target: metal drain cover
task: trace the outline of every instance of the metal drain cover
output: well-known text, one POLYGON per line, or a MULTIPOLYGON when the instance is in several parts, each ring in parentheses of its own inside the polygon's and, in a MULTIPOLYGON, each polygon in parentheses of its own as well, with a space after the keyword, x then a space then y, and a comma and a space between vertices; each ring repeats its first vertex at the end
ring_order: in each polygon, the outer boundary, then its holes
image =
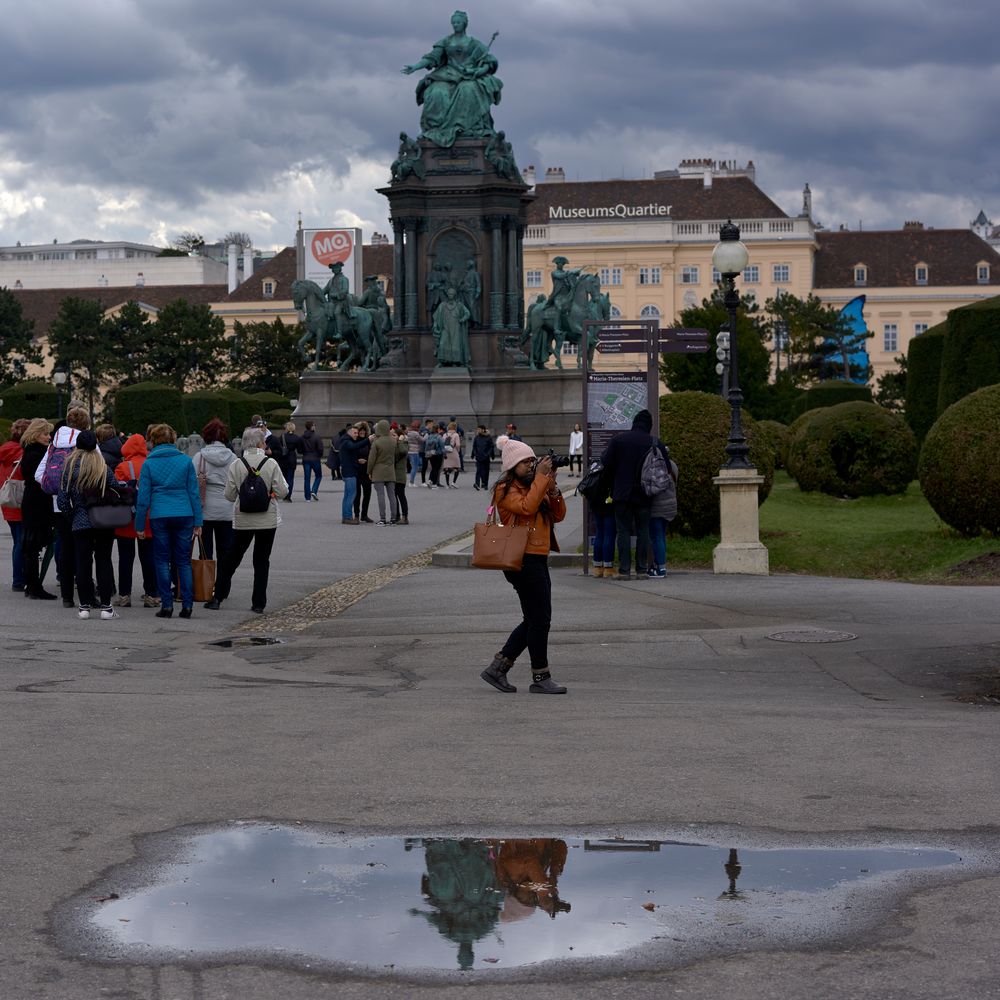
POLYGON ((797 629, 772 633, 765 637, 769 639, 782 642, 807 643, 825 643, 849 641, 859 637, 853 633, 821 629, 797 629))

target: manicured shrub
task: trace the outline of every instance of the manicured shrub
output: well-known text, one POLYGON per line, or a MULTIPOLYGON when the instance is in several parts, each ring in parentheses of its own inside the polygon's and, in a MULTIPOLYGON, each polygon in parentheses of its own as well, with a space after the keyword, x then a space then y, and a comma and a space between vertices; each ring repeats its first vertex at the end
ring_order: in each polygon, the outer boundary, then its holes
POLYGON ((789 470, 803 491, 818 491, 837 497, 854 497, 903 493, 916 474, 916 443, 912 431, 901 416, 874 404, 857 401, 821 409, 793 434, 789 452, 789 470))
POLYGON ((256 414, 263 415, 264 409, 254 397, 240 390, 228 388, 218 390, 218 395, 229 403, 230 421, 230 431, 235 436, 239 436, 250 423, 251 417, 256 414))
POLYGON ((144 433, 150 424, 167 423, 181 435, 186 432, 184 421, 181 390, 175 387, 153 382, 142 382, 118 389, 115 396, 114 417, 116 427, 127 433, 144 433))
POLYGON ((265 391, 256 392, 250 393, 251 397, 257 402, 259 408, 259 412, 264 413, 271 410, 285 408, 289 408, 290 402, 288 397, 275 392, 265 391))
MULTIPOLYGON (((3 400, 3 416, 12 421, 22 418, 44 417, 49 420, 56 421, 58 412, 58 395, 54 384, 41 380, 28 380, 0 390, 0 396, 3 400)), ((69 386, 64 386, 62 394, 63 416, 71 396, 69 386)))
POLYGON ((0 418, 0 443, 4 443, 9 440, 13 421, 5 418, 0 418))
POLYGON ((907 353, 905 416, 920 445, 938 415, 938 398, 940 389, 941 361, 949 324, 945 321, 927 330, 910 341, 907 353))
POLYGON ((789 439, 789 426, 774 420, 759 420, 757 424, 757 429, 763 440, 773 451, 775 462, 775 468, 784 468, 789 439))
POLYGON ((937 413, 942 414, 953 403, 979 388, 1000 383, 1000 295, 993 298, 951 310, 948 315, 948 333, 943 346, 937 413))
POLYGON ((823 410, 816 409, 807 411, 793 421, 788 430, 788 439, 784 457, 786 470, 791 477, 797 481, 796 463, 801 451, 799 444, 800 439, 804 438, 808 427, 823 410))
POLYGON ((948 408, 929 430, 920 453, 919 478, 924 496, 941 519, 948 525, 969 537, 985 532, 1000 533, 1000 464, 996 459, 996 444, 1000 437, 1000 385, 993 385, 969 394, 948 408))
POLYGON ((869 402, 873 401, 872 391, 869 386, 842 380, 827 380, 805 389, 797 401, 799 415, 813 409, 828 407, 855 400, 869 402))
POLYGON ((200 434, 203 427, 213 418, 219 418, 231 429, 229 401, 216 390, 197 390, 185 394, 183 400, 183 407, 186 427, 189 434, 194 433, 200 434))
MULTIPOLYGON (((727 458, 725 447, 730 430, 731 408, 719 395, 695 391, 665 394, 660 400, 660 433, 679 469, 677 492, 679 513, 670 526, 673 531, 694 537, 718 534, 720 529, 719 490, 713 482, 727 458)), ((744 433, 750 445, 750 460, 765 480, 759 491, 759 503, 764 503, 773 483, 774 459, 772 449, 758 432, 757 423, 743 410, 742 421, 744 433)))
POLYGON ((291 419, 292 410, 287 407, 268 411, 265 416, 269 427, 276 429, 281 428, 291 419))

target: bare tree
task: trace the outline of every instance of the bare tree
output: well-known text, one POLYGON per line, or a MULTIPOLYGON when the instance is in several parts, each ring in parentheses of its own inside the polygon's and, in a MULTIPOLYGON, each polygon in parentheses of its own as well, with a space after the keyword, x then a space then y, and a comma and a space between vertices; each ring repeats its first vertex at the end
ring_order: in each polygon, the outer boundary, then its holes
POLYGON ((171 242, 171 246, 175 249, 189 253, 193 251, 197 251, 205 245, 205 239, 201 234, 191 231, 185 231, 178 234, 171 242))
POLYGON ((251 248, 253 244, 252 237, 247 233, 239 231, 229 231, 218 241, 226 246, 234 244, 247 249, 251 248))

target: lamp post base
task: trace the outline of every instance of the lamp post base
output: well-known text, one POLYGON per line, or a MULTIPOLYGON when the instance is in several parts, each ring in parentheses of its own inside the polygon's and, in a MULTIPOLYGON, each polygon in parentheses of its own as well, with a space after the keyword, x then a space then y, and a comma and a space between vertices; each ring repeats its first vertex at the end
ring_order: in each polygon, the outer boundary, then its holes
POLYGON ((755 469, 723 468, 713 482, 720 488, 720 508, 721 536, 720 543, 713 551, 713 571, 717 573, 769 575, 768 549, 759 541, 758 490, 764 479, 755 469))

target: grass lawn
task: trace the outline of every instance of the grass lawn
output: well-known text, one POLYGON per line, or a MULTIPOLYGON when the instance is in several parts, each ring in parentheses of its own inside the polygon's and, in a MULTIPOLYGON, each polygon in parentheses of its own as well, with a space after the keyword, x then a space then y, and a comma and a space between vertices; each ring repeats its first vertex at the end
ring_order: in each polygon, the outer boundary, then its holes
MULTIPOLYGON (((941 583, 1000 584, 1000 538, 964 539, 941 522, 921 494, 917 481, 901 496, 880 496, 850 500, 838 499, 818 493, 803 493, 784 471, 778 471, 770 496, 760 509, 761 540, 768 547, 771 572, 941 583), (988 558, 949 573, 955 566, 991 553, 998 553, 997 559, 988 558)), ((718 536, 697 540, 674 536, 668 540, 668 563, 675 566, 710 567, 718 536)))

